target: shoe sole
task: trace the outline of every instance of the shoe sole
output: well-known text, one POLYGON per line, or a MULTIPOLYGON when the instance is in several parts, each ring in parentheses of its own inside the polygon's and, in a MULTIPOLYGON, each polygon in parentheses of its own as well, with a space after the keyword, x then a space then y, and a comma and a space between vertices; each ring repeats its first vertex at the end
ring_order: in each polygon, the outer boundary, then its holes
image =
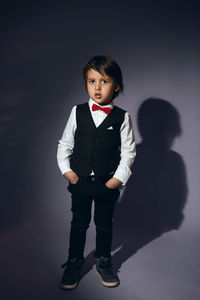
POLYGON ((109 287, 114 287, 119 285, 119 281, 113 282, 105 282, 102 278, 102 276, 98 273, 97 269, 96 271, 97 275, 99 276, 103 285, 109 287))
POLYGON ((64 289, 73 289, 77 287, 78 283, 79 282, 76 282, 72 285, 67 285, 60 283, 60 286, 64 289))

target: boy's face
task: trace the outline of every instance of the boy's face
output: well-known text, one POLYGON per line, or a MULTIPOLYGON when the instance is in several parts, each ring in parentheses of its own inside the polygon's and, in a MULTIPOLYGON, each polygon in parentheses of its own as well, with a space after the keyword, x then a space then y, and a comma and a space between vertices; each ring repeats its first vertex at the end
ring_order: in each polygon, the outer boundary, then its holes
POLYGON ((119 86, 115 87, 115 83, 113 78, 107 75, 102 70, 102 74, 97 71, 93 69, 89 69, 87 73, 87 90, 90 97, 91 98, 97 103, 101 105, 105 105, 110 103, 112 100, 113 93, 119 90, 119 86))

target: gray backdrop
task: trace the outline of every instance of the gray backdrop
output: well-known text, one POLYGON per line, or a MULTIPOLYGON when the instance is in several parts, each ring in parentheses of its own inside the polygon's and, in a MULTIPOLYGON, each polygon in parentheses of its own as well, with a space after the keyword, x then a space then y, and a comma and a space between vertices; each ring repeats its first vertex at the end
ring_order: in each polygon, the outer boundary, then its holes
POLYGON ((199 1, 86 1, 41 1, 37 3, 29 1, 6 1, 1 8, 1 22, 3 33, 1 40, 1 98, 0 109, 1 171, 1 279, 0 277, 2 299, 67 299, 127 299, 182 300, 186 299, 195 300, 200 298, 199 275, 199 252, 200 248, 199 235, 200 222, 199 213, 199 157, 200 153, 199 132, 199 74, 199 1), (132 176, 117 203, 114 220, 113 262, 121 281, 119 288, 110 289, 103 286, 95 272, 92 254, 95 247, 95 230, 93 219, 88 230, 85 252, 86 262, 79 286, 74 291, 64 291, 59 288, 59 282, 62 272, 60 266, 67 258, 68 242, 71 217, 71 200, 67 187, 68 183, 62 176, 58 168, 56 158, 57 145, 63 131, 73 105, 86 102, 89 98, 84 89, 82 74, 82 67, 92 55, 110 55, 118 62, 123 72, 125 93, 116 99, 115 104, 126 110, 131 114, 137 145, 137 157, 132 169, 132 176))

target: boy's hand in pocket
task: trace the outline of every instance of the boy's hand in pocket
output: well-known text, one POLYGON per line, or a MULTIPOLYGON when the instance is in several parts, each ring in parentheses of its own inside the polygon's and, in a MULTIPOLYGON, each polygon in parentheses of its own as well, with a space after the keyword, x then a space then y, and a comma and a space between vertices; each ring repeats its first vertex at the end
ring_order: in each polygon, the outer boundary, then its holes
POLYGON ((105 184, 108 188, 113 189, 117 188, 123 183, 121 181, 116 178, 112 177, 112 178, 108 180, 105 184))
POLYGON ((69 180, 71 184, 76 184, 78 180, 79 179, 77 174, 73 171, 69 171, 63 174, 65 178, 69 180))

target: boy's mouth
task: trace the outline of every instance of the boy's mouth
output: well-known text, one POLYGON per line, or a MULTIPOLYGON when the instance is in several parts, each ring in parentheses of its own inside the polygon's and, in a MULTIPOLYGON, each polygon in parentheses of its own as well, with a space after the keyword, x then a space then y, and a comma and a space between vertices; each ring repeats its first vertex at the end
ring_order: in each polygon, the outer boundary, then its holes
POLYGON ((97 93, 95 93, 95 97, 99 99, 100 97, 101 99, 101 94, 97 93))

